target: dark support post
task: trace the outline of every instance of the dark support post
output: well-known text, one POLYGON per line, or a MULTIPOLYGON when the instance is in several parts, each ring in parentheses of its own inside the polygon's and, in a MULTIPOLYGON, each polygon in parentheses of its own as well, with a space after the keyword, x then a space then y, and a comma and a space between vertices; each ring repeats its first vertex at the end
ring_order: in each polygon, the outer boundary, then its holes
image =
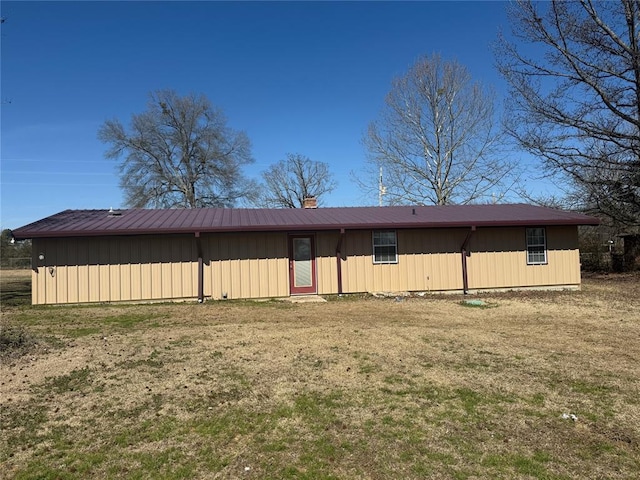
POLYGON ((343 239, 346 231, 342 228, 340 231, 340 235, 338 243, 336 247, 337 274, 338 288, 338 294, 342 294, 343 292, 342 280, 341 259, 341 250, 343 239))
POLYGON ((198 259, 198 302, 203 304, 204 300, 204 290, 203 286, 204 274, 204 268, 202 248, 200 234, 200 232, 195 232, 196 244, 198 259))
POLYGON ((468 286, 467 256, 469 256, 467 250, 468 244, 473 232, 476 230, 476 226, 472 226, 468 233, 461 247, 462 267, 463 291, 464 294, 468 294, 469 287, 468 286))

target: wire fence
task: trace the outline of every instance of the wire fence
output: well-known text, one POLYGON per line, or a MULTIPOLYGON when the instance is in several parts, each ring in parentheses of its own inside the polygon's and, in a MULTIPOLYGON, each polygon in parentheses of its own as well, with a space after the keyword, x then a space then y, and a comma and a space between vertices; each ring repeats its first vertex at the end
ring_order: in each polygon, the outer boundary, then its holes
POLYGON ((640 264, 640 258, 637 260, 631 256, 627 256, 621 253, 606 253, 580 252, 581 270, 595 272, 620 272, 631 271, 637 268, 640 264))
POLYGON ((31 257, 12 257, 6 258, 1 258, 0 267, 4 269, 27 269, 31 268, 31 257))

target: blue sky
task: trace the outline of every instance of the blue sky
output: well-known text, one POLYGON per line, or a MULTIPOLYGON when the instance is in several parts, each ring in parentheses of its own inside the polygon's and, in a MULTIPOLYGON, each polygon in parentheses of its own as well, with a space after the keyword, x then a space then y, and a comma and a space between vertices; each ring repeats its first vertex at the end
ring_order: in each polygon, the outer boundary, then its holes
POLYGON ((6 18, 1 30, 1 228, 14 228, 66 209, 121 207, 123 201, 116 164, 103 157, 106 146, 97 140, 97 130, 106 119, 117 118, 127 125, 131 115, 145 110, 149 92, 170 87, 181 94, 202 93, 225 111, 230 127, 245 131, 252 141, 255 163, 245 171, 252 178, 291 151, 329 164, 340 187, 326 199, 327 206, 349 206, 376 203, 376 198, 365 198, 350 179, 350 172, 363 168, 366 156, 361 140, 369 122, 376 118, 394 77, 403 74, 420 55, 439 53, 447 60, 454 59, 468 67, 474 79, 495 87, 501 96, 507 87, 495 70, 491 46, 500 30, 509 32, 505 2, 21 2, 2 1, 2 16, 6 18))

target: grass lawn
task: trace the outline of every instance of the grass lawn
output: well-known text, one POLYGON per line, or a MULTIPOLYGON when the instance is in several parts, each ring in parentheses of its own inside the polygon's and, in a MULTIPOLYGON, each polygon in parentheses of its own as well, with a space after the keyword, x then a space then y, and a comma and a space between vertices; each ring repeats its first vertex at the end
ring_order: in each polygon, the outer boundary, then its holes
POLYGON ((21 479, 150 478, 291 479, 422 479, 426 478, 627 479, 640 477, 640 275, 587 277, 580 292, 535 292, 480 295, 486 306, 464 306, 462 296, 431 296, 406 300, 338 297, 323 304, 293 304, 278 302, 217 302, 181 304, 31 307, 23 290, 30 283, 18 274, 2 272, 1 414, 0 477, 21 479))

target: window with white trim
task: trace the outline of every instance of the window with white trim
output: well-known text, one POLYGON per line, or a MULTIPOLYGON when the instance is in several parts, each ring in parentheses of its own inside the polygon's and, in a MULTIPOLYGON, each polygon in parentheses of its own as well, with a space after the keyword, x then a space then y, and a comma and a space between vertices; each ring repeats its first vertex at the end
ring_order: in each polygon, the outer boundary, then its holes
POLYGON ((373 264, 381 264, 396 263, 398 262, 397 249, 397 242, 396 231, 392 230, 382 230, 378 231, 373 231, 373 264))
POLYGON ((527 265, 536 265, 547 264, 546 232, 544 227, 538 227, 534 228, 527 228, 526 231, 527 253, 527 265))

